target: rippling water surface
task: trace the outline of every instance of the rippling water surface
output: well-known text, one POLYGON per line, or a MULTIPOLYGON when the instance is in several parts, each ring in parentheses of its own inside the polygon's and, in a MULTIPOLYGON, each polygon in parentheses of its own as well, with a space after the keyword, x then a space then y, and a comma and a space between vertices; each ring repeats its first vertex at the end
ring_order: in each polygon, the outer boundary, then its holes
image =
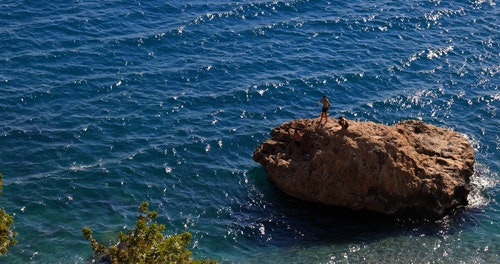
POLYGON ((113 243, 118 231, 133 227, 140 201, 148 201, 171 234, 189 230, 193 235, 192 250, 196 258, 215 258, 224 263, 492 263, 500 261, 500 211, 499 200, 500 145, 498 109, 500 105, 500 50, 499 9, 496 1, 306 1, 91 1, 7 1, 0 2, 0 169, 4 182, 0 203, 5 210, 15 216, 15 229, 19 243, 0 259, 1 263, 89 263, 92 252, 80 233, 83 226, 91 226, 98 241, 113 243), (324 93, 331 99, 331 115, 390 124, 406 119, 418 119, 463 133, 474 145, 477 162, 469 208, 438 223, 412 223, 340 211, 332 212, 323 207, 302 203, 278 192, 267 180, 265 172, 251 157, 253 150, 266 138, 273 127, 294 118, 316 117, 319 113, 315 103, 324 93))

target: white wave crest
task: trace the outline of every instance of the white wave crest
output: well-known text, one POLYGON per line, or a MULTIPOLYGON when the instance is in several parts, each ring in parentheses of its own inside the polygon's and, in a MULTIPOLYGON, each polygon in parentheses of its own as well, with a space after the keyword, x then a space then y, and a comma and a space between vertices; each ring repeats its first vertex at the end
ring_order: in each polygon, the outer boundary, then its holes
POLYGON ((471 179, 471 191, 468 197, 469 208, 478 208, 483 207, 489 204, 490 199, 486 191, 493 188, 498 185, 498 174, 491 172, 487 166, 480 164, 476 164, 475 168, 475 172, 471 179))

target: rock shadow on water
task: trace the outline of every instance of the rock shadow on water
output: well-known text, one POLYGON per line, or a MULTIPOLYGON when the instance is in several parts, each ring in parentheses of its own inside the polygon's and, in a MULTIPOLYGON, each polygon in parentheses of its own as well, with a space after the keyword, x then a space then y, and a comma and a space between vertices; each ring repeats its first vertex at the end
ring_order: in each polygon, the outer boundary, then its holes
POLYGON ((355 241, 360 241, 367 242, 391 236, 410 235, 441 235, 444 230, 448 233, 460 232, 463 228, 462 224, 470 219, 472 212, 467 211, 465 207, 460 207, 455 209, 447 215, 443 217, 419 217, 411 212, 401 212, 391 215, 365 210, 353 210, 348 208, 335 206, 326 205, 319 203, 304 201, 290 196, 273 186, 274 191, 278 193, 275 207, 286 220, 287 224, 301 230, 304 235, 302 239, 339 243, 347 243, 355 241))
POLYGON ((320 246, 347 245, 364 245, 387 239, 402 237, 435 237, 440 239, 444 237, 462 232, 466 229, 476 226, 479 210, 470 210, 465 207, 458 207, 445 216, 440 218, 415 217, 412 213, 400 213, 392 215, 365 210, 354 210, 347 208, 306 201, 293 197, 282 191, 273 183, 267 180, 265 172, 262 168, 255 168, 250 171, 251 181, 255 184, 255 188, 250 194, 251 200, 260 199, 260 205, 252 208, 247 208, 238 213, 245 214, 246 221, 242 221, 241 216, 236 216, 243 231, 251 240, 263 247, 272 246, 283 249, 288 249, 296 247, 304 248, 320 246), (266 235, 260 234, 257 227, 265 227, 266 235))

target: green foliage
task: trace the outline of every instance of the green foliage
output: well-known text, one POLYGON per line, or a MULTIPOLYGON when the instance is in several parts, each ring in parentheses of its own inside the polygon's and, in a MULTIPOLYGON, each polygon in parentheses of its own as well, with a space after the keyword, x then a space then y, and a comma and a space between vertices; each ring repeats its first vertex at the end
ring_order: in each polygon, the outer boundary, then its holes
POLYGON ((91 228, 85 227, 81 230, 84 238, 91 242, 91 246, 99 260, 103 262, 126 264, 145 263, 143 264, 172 263, 205 264, 218 263, 213 260, 204 260, 200 261, 192 259, 192 252, 187 249, 188 248, 192 235, 188 232, 172 236, 164 236, 163 233, 165 226, 152 221, 157 218, 158 214, 156 211, 148 211, 148 202, 143 202, 139 207, 140 214, 138 217, 133 231, 129 230, 125 233, 120 232, 119 237, 119 243, 108 248, 97 242, 92 236, 91 228))
POLYGON ((0 255, 1 255, 5 254, 8 250, 9 247, 14 245, 18 243, 17 242, 14 238, 16 234, 10 230, 10 228, 13 223, 13 217, 4 211, 0 209, 0 255))
MULTIPOLYGON (((18 243, 17 242, 14 238, 16 234, 16 233, 12 232, 10 228, 13 223, 13 217, 1 209, 0 210, 0 255, 4 255, 8 250, 9 247, 14 245, 18 243)), ((1 190, 2 182, 2 175, 0 172, 0 188, 1 190)))

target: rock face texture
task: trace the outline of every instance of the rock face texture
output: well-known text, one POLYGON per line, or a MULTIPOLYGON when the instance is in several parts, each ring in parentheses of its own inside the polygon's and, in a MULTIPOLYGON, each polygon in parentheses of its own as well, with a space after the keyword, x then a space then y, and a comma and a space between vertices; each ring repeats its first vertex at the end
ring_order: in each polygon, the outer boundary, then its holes
POLYGON ((273 129, 271 134, 272 138, 265 141, 256 149, 253 155, 254 160, 262 164, 268 175, 269 180, 276 183, 277 187, 292 196, 309 201, 350 208, 356 210, 369 210, 388 214, 401 213, 412 213, 424 216, 442 216, 451 209, 461 205, 466 205, 475 158, 471 143, 459 133, 414 120, 406 121, 390 126, 368 122, 358 122, 350 120, 347 129, 341 127, 335 119, 331 119, 324 125, 318 125, 318 119, 300 119, 285 123, 273 129))

